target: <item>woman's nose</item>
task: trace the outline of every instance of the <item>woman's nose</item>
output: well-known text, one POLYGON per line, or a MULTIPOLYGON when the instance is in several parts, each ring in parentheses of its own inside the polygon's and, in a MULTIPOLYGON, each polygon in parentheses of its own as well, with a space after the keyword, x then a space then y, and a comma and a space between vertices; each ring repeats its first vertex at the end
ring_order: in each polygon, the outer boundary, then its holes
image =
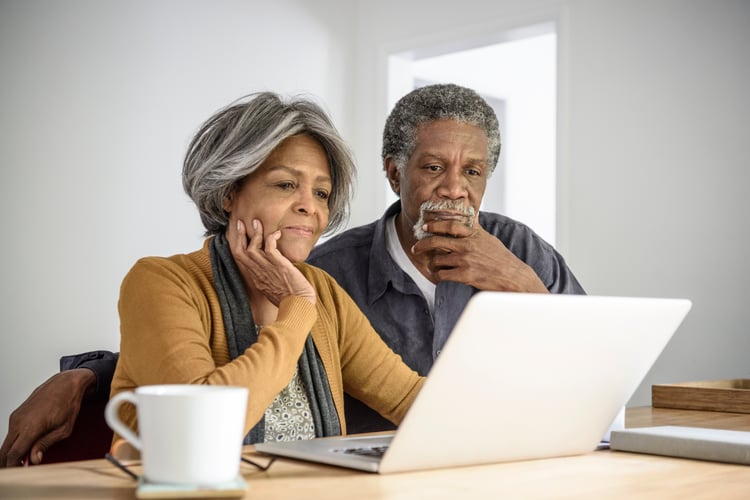
POLYGON ((300 213, 309 214, 314 213, 314 195, 311 193, 306 193, 302 190, 298 190, 298 197, 295 206, 295 210, 300 213))

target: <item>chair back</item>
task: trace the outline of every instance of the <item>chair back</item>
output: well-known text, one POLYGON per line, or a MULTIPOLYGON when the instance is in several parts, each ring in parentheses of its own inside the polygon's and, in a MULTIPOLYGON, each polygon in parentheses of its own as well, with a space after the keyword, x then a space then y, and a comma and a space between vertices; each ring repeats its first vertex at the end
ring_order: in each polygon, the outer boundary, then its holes
POLYGON ((60 441, 49 448, 44 454, 42 463, 53 463, 103 458, 110 449, 112 441, 113 432, 106 423, 104 416, 104 411, 107 401, 89 401, 83 400, 80 411, 71 434, 68 438, 60 441))

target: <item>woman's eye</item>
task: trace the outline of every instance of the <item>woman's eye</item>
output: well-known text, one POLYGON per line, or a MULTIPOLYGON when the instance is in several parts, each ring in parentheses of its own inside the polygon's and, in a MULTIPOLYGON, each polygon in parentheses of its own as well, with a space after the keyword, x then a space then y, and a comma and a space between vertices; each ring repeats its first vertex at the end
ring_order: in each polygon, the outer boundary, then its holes
POLYGON ((294 184, 291 182, 281 182, 277 184, 278 187, 285 190, 293 189, 294 188, 294 184))
POLYGON ((322 191, 316 191, 316 196, 323 200, 327 200, 329 197, 329 193, 321 190, 322 191))

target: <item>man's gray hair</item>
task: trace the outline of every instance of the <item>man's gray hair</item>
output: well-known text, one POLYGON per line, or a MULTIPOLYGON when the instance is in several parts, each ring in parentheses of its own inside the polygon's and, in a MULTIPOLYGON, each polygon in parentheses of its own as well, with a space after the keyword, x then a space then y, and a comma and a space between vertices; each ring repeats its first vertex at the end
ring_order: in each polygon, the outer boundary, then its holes
POLYGON ((347 221, 356 169, 352 153, 322 108, 310 100, 299 97, 286 100, 274 93, 265 92, 247 95, 216 113, 203 124, 191 142, 184 161, 182 178, 184 190, 197 206, 208 236, 225 231, 229 216, 222 204, 234 187, 248 175, 254 172, 283 141, 295 135, 305 134, 317 140, 326 152, 331 171, 332 191, 328 200, 329 220, 325 233, 333 232, 347 221))
POLYGON ((418 127, 422 124, 444 119, 454 120, 477 126, 485 132, 488 140, 488 163, 489 173, 494 171, 499 157, 501 145, 498 119, 493 109, 476 91, 453 84, 435 84, 416 89, 407 94, 397 102, 386 121, 383 134, 382 160, 391 155, 399 169, 403 169, 415 148, 418 127))

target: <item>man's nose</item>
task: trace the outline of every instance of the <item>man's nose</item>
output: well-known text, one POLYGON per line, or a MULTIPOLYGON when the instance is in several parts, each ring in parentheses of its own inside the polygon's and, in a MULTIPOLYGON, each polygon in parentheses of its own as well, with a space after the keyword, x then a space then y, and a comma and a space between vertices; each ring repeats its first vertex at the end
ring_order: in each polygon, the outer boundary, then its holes
POLYGON ((459 199, 467 196, 467 188, 466 181, 459 168, 452 168, 447 170, 441 180, 438 190, 438 194, 442 197, 450 199, 459 199))

